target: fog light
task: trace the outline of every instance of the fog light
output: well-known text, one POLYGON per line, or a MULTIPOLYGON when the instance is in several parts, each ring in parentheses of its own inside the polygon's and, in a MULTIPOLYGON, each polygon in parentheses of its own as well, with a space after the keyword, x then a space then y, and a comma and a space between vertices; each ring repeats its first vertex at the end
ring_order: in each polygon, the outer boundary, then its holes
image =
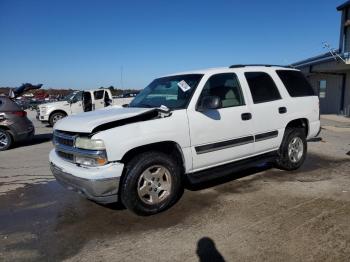
POLYGON ((78 164, 86 166, 101 166, 106 164, 107 163, 107 159, 102 157, 93 158, 89 157, 77 156, 75 158, 75 163, 78 164))

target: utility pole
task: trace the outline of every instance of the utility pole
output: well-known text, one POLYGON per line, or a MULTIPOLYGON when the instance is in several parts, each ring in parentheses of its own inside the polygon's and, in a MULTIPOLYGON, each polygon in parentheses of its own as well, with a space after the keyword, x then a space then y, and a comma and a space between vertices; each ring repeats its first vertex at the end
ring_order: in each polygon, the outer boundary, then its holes
POLYGON ((121 66, 120 71, 120 77, 121 89, 123 89, 123 66, 121 66))

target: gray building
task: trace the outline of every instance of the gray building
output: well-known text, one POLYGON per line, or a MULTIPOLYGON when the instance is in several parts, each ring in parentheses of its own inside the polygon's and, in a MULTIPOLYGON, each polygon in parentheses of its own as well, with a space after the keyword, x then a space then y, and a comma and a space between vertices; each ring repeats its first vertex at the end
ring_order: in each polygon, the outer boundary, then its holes
POLYGON ((315 90, 319 94, 320 100, 321 114, 342 114, 350 116, 350 1, 348 1, 336 8, 341 14, 339 49, 292 64, 293 66, 304 72, 315 90))

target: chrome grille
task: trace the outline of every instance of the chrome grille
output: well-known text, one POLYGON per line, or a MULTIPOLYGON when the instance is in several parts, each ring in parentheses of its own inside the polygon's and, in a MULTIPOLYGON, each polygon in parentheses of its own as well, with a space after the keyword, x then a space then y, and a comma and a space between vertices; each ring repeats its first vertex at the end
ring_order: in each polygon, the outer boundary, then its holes
POLYGON ((74 155, 72 154, 67 153, 59 151, 57 151, 57 154, 61 157, 69 161, 74 162, 74 155))
POLYGON ((102 157, 106 158, 106 151, 104 150, 93 150, 83 149, 75 147, 75 141, 79 134, 68 132, 54 130, 53 141, 53 143, 55 147, 55 150, 58 156, 67 161, 74 163, 77 156, 83 156, 93 158, 98 158, 102 157))
POLYGON ((74 140, 64 138, 60 137, 55 137, 55 142, 58 144, 64 145, 72 147, 74 146, 74 140))
POLYGON ((74 149, 74 146, 76 135, 73 135, 69 134, 59 131, 54 131, 54 133, 53 142, 56 148, 56 151, 59 156, 64 159, 71 162, 74 162, 74 155, 70 153, 65 152, 62 150, 59 149, 63 147, 68 148, 74 149))
POLYGON ((72 147, 74 147, 74 143, 75 141, 76 135, 69 135, 65 133, 57 131, 55 131, 54 134, 54 144, 57 145, 62 145, 72 147))

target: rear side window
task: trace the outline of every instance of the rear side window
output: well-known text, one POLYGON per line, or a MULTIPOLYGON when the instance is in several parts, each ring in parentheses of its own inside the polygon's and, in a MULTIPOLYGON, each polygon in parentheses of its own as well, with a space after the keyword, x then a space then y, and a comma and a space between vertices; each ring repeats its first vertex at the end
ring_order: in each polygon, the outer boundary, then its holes
POLYGON ((281 97, 277 87, 270 75, 264 72, 246 72, 245 74, 251 93, 254 103, 254 104, 268 102, 281 99, 281 97))
POLYGON ((284 70, 277 70, 276 72, 282 81, 291 97, 313 96, 315 95, 315 93, 313 89, 309 83, 306 78, 302 73, 298 71, 284 70))
POLYGON ((0 97, 0 109, 2 107, 3 103, 2 99, 0 97))

